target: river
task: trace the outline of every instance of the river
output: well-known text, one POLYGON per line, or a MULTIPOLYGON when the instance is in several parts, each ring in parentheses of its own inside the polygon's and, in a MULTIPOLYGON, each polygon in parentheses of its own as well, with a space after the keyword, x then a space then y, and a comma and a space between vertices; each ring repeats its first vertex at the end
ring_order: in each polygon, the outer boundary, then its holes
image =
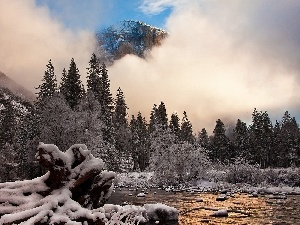
POLYGON ((184 192, 168 192, 158 189, 148 189, 145 197, 135 197, 143 190, 131 190, 127 188, 117 188, 111 197, 108 203, 115 204, 124 204, 143 205, 149 203, 162 203, 177 208, 179 212, 179 222, 170 222, 166 225, 210 224, 208 225, 225 225, 232 224, 243 225, 250 224, 265 225, 269 224, 276 225, 293 225, 300 224, 300 195, 287 195, 285 199, 273 199, 268 196, 249 197, 249 194, 241 193, 236 193, 225 201, 216 201, 216 198, 220 195, 217 193, 184 192), (229 209, 252 214, 249 216, 239 213, 229 212, 228 217, 212 217, 213 210, 206 210, 210 208, 229 209), (205 209, 192 210, 190 209, 200 208, 207 208, 205 209), (200 198, 204 201, 199 202, 200 198))

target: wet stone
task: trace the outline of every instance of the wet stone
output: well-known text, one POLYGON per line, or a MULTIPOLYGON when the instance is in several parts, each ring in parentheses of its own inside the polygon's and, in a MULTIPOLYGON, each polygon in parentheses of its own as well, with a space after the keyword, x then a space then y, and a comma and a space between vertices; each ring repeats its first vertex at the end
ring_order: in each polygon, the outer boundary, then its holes
POLYGON ((228 199, 228 196, 224 195, 226 194, 223 194, 219 195, 216 199, 216 201, 224 201, 228 199))
POLYGON ((228 213, 227 210, 222 209, 224 210, 219 210, 213 213, 212 216, 215 217, 228 217, 228 213))
POLYGON ((204 219, 200 220, 200 223, 210 223, 210 220, 208 219, 204 219))

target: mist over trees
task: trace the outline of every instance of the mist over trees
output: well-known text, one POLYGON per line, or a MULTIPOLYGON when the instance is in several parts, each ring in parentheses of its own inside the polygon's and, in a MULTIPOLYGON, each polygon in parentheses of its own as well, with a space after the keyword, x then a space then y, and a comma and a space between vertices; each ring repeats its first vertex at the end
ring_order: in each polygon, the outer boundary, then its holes
POLYGON ((209 163, 213 163, 225 165, 233 165, 241 160, 261 168, 300 166, 300 131, 296 119, 286 112, 280 120, 273 125, 267 112, 259 111, 255 108, 252 114, 252 122, 249 126, 238 118, 230 136, 226 131, 226 127, 222 119, 217 119, 213 132, 210 136, 204 127, 197 135, 193 131, 193 126, 185 110, 180 117, 177 112, 173 112, 168 116, 167 107, 162 100, 158 105, 154 104, 149 116, 149 122, 140 112, 136 115, 128 115, 125 94, 119 86, 114 97, 110 89, 109 74, 105 64, 92 54, 87 71, 87 82, 86 91, 81 81, 81 74, 76 65, 75 59, 72 58, 68 70, 63 69, 61 82, 57 84, 56 73, 51 60, 47 63, 45 72, 38 87, 37 99, 35 103, 23 102, 27 107, 21 114, 17 109, 15 101, 8 92, 1 90, 0 94, 0 155, 1 181, 30 178, 42 173, 34 160, 35 151, 39 142, 50 143, 57 145, 59 149, 66 150, 74 143, 85 143, 95 156, 101 158, 107 163, 108 169, 120 172, 125 171, 153 171, 160 175, 156 180, 167 179, 177 183, 190 179, 199 178, 209 163))

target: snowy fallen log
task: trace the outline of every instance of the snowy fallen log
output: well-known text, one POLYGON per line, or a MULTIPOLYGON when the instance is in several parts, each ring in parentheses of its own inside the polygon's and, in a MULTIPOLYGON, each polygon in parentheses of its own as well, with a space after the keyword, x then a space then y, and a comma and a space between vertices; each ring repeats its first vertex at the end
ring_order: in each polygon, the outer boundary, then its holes
POLYGON ((74 145, 64 153, 59 150, 55 145, 49 145, 41 143, 38 147, 38 151, 36 157, 40 164, 49 170, 44 176, 31 180, 2 183, 0 185, 0 224, 48 224, 80 224, 101 225, 106 223, 105 210, 101 208, 109 197, 113 189, 113 184, 112 182, 115 177, 115 173, 103 170, 104 166, 104 162, 100 159, 95 158, 87 149, 85 145, 74 145))

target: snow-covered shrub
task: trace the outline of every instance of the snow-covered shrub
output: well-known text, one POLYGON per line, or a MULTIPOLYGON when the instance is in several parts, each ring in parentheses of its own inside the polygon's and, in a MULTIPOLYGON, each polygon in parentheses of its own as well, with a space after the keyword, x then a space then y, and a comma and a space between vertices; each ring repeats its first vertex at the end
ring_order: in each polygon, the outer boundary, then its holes
POLYGON ((300 175, 299 177, 300 172, 300 168, 296 168, 290 167, 292 168, 280 168, 278 169, 270 168, 262 170, 263 176, 265 180, 266 183, 269 184, 277 186, 279 185, 296 186, 300 186, 300 175))
POLYGON ((153 179, 157 184, 162 185, 166 184, 169 185, 178 185, 185 182, 190 181, 194 179, 202 179, 205 177, 206 171, 210 164, 210 163, 206 154, 202 148, 198 148, 193 145, 189 143, 185 142, 186 143, 173 144, 161 151, 159 157, 152 156, 151 161, 150 169, 154 171, 154 177, 153 179))
POLYGON ((288 168, 286 169, 282 169, 280 174, 280 178, 281 182, 282 183, 289 186, 300 186, 300 168, 288 168))
POLYGON ((226 172, 226 177, 225 181, 231 183, 240 183, 257 184, 262 182, 263 178, 262 173, 259 167, 259 165, 252 165, 243 159, 239 158, 237 158, 234 163, 231 164, 227 167, 226 172))
POLYGON ((151 180, 153 176, 153 172, 139 172, 141 173, 135 172, 132 172, 128 173, 121 173, 117 174, 116 179, 115 177, 114 183, 119 186, 126 186, 143 187, 147 187, 151 186, 152 182, 151 180))
POLYGON ((271 184, 276 186, 279 185, 280 181, 279 178, 279 174, 278 170, 272 168, 269 168, 262 170, 263 175, 264 179, 264 180, 267 184, 271 184))
POLYGON ((204 180, 206 180, 217 183, 218 182, 222 182, 226 180, 226 170, 225 172, 223 167, 223 170, 214 168, 215 167, 212 167, 205 173, 204 180))

